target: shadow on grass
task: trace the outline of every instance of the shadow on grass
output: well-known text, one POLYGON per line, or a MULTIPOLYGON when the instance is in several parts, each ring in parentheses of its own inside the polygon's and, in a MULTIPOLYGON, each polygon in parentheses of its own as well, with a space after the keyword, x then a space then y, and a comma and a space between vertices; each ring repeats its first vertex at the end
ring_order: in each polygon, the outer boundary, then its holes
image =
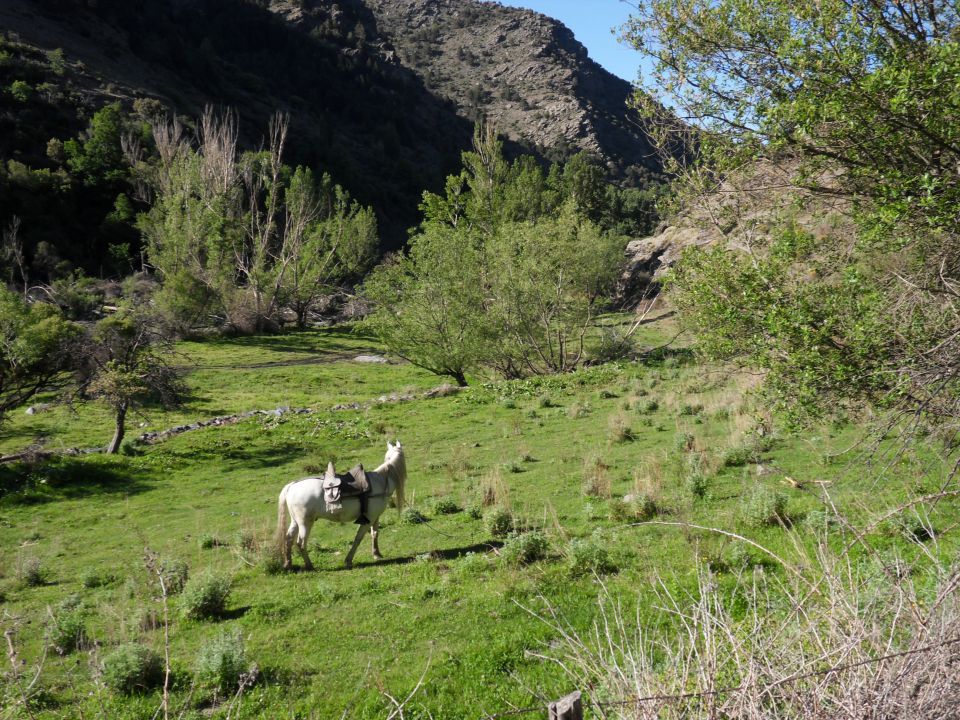
MULTIPOLYGON (((471 553, 488 552, 503 547, 503 542, 493 540, 466 546, 432 551, 427 553, 432 560, 449 561, 457 559, 471 553)), ((361 561, 355 560, 352 570, 366 567, 379 566, 404 565, 416 561, 421 554, 415 554, 406 556, 390 557, 380 560, 361 561)), ((340 572, 348 569, 341 565, 335 568, 324 569, 325 572, 340 572)))
POLYGON ((110 495, 130 495, 145 491, 152 486, 143 471, 131 467, 120 459, 97 456, 61 457, 33 463, 14 463, 0 467, 0 507, 43 504, 60 500, 110 495))

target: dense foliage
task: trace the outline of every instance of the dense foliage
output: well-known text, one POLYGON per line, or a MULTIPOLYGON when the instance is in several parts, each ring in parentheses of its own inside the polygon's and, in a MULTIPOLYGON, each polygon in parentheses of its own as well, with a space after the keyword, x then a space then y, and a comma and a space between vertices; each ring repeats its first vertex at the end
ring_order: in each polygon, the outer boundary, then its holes
POLYGON ((801 237, 787 226, 752 244, 747 255, 726 250, 690 251, 673 281, 676 299, 715 357, 744 357, 768 369, 774 395, 804 414, 836 408, 838 402, 882 397, 941 420, 957 416, 955 375, 960 363, 957 293, 960 260, 956 221, 960 202, 960 47, 955 40, 960 21, 954 3, 941 1, 860 3, 832 0, 811 5, 765 0, 656 0, 640 9, 626 30, 627 37, 656 60, 652 80, 670 96, 678 118, 691 123, 701 148, 701 164, 688 173, 688 188, 707 189, 759 157, 798 162, 794 183, 817 194, 844 198, 856 221, 855 233, 801 237))
POLYGON ((466 373, 484 367, 507 377, 567 371, 585 361, 584 336, 615 277, 622 240, 612 233, 606 233, 587 216, 594 203, 601 204, 606 183, 592 164, 582 158, 564 168, 554 166, 548 175, 528 156, 508 163, 492 130, 477 127, 473 151, 463 153, 464 172, 448 178, 445 196, 424 193, 424 221, 410 242, 410 252, 379 267, 366 281, 365 293, 377 309, 368 322, 393 352, 426 369, 453 377, 461 385, 466 383, 466 373))

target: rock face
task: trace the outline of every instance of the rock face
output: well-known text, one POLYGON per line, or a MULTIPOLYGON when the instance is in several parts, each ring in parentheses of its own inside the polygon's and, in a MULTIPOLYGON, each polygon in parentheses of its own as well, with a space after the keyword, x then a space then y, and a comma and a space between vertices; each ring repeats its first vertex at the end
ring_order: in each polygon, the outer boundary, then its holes
POLYGON ((658 174, 661 168, 638 117, 626 107, 633 87, 595 63, 569 29, 559 22, 536 12, 473 0, 364 0, 378 20, 378 27, 396 47, 400 61, 415 70, 430 90, 455 103, 460 114, 468 118, 486 117, 506 136, 550 156, 584 149, 602 158, 615 176, 658 174))
MULTIPOLYGON (((792 223, 799 229, 819 237, 829 235, 840 239, 853 237, 850 201, 830 193, 816 193, 797 185, 798 163, 790 158, 760 161, 728 177, 710 191, 688 201, 686 207, 665 223, 650 237, 632 241, 626 246, 624 270, 620 278, 617 301, 629 307, 655 290, 664 273, 676 262, 687 247, 721 244, 733 250, 746 251, 762 248, 771 235, 786 223, 792 223)), ((807 178, 807 185, 830 188, 835 178, 828 170, 817 177, 807 178)))

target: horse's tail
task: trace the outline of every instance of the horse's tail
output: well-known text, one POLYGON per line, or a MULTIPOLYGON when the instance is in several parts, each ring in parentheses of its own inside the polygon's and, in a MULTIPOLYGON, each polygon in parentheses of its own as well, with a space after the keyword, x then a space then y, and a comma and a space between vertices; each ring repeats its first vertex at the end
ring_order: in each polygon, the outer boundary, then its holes
POLYGON ((275 545, 278 551, 282 554, 285 549, 285 543, 286 527, 288 523, 288 511, 286 499, 286 493, 291 484, 288 484, 281 490, 278 501, 278 523, 275 535, 275 545))

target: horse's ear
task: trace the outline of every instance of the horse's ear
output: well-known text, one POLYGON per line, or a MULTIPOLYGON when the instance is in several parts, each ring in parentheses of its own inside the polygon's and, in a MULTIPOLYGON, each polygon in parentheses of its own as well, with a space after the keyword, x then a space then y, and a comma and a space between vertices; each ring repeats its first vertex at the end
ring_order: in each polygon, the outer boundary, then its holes
POLYGON ((389 451, 393 449, 393 445, 391 444, 389 440, 387 442, 387 450, 389 451))
POLYGON ((401 444, 399 440, 400 439, 397 439, 394 446, 395 449, 401 449, 401 444))
POLYGON ((333 479, 335 476, 335 469, 332 461, 328 463, 326 471, 326 477, 333 479))

